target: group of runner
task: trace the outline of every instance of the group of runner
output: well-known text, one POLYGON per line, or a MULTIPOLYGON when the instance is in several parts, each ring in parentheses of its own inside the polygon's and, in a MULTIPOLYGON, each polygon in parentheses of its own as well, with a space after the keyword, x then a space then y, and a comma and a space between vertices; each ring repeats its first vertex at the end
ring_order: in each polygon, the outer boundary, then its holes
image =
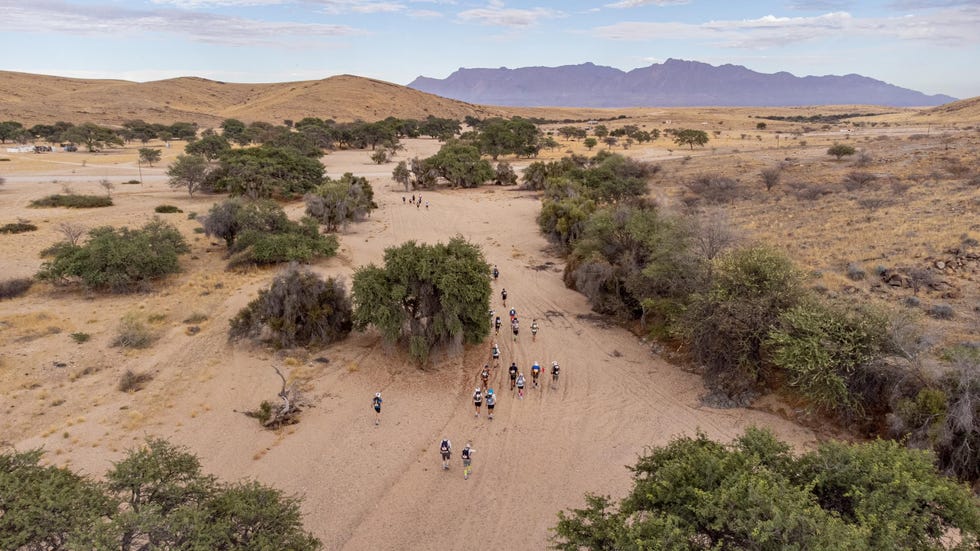
MULTIPOLYGON (((484 400, 487 407, 488 419, 493 420, 497 396, 496 392, 489 386, 492 373, 500 364, 500 349, 496 341, 492 341, 490 356, 494 366, 489 363, 484 365, 479 375, 481 386, 476 387, 472 396, 475 410, 475 418, 480 416, 484 400)), ((508 369, 511 392, 516 389, 519 399, 523 399, 527 381, 523 372, 518 368, 516 361, 512 361, 508 369)), ((461 452, 463 467, 464 479, 468 479, 472 469, 472 456, 474 452, 469 441, 461 452)), ((444 437, 439 446, 444 470, 449 470, 452 448, 451 441, 444 437)), ((381 420, 382 394, 377 392, 371 402, 376 414, 375 425, 380 425, 381 420)), ((531 366, 532 388, 540 388, 539 380, 542 368, 536 360, 531 366)), ((519 325, 516 309, 512 307, 509 312, 515 343, 519 332, 519 325)), ((551 367, 552 383, 553 387, 557 386, 560 372, 560 367, 557 361, 553 361, 551 367)), ((497 334, 502 324, 500 316, 495 316, 495 310, 490 310, 490 318, 497 334)), ((531 322, 532 341, 536 340, 538 325, 536 319, 531 322)), ((492 271, 494 282, 499 278, 499 268, 494 264, 492 271)), ((500 291, 503 304, 506 309, 507 292, 505 288, 500 291)), ((417 198, 413 195, 410 202, 420 205, 422 201, 421 194, 417 198)))
MULTIPOLYGON (((409 204, 414 204, 417 208, 421 208, 422 204, 422 196, 420 193, 417 198, 414 193, 407 202, 409 204)), ((425 202, 425 207, 428 211, 429 207, 429 202, 427 199, 425 202)), ((404 204, 406 204, 406 198, 403 194, 402 199, 404 204)))

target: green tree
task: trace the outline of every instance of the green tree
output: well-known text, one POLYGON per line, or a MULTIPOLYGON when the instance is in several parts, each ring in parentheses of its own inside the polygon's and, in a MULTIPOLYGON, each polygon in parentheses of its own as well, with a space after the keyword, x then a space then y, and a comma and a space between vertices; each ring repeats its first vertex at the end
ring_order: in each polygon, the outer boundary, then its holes
POLYGON ((194 192, 198 191, 207 179, 210 169, 210 165, 204 157, 197 155, 191 154, 189 155, 179 155, 168 168, 166 173, 169 178, 168 182, 171 188, 176 189, 182 188, 187 190, 190 196, 193 196, 194 192))
POLYGON ((693 296, 682 323, 682 332, 687 336, 690 348, 695 360, 706 368, 706 377, 709 384, 733 396, 737 396, 754 388, 760 377, 763 364, 763 347, 770 328, 777 322, 782 314, 800 303, 803 296, 802 275, 785 255, 768 247, 756 246, 731 252, 716 259, 712 267, 713 278, 710 288, 693 296))
POLYGON ((275 277, 270 287, 260 291, 258 297, 252 301, 230 321, 229 336, 234 339, 246 337, 257 339, 267 330, 272 334, 271 343, 280 348, 328 344, 345 338, 351 330, 351 302, 342 281, 334 278, 323 280, 319 275, 295 265, 291 265, 275 277))
POLYGON ((217 160, 224 153, 231 150, 231 146, 227 138, 221 135, 215 134, 210 134, 203 136, 197 140, 189 142, 185 148, 185 153, 191 155, 199 155, 210 161, 217 160))
POLYGON ((161 150, 156 148, 141 148, 138 150, 139 160, 141 163, 145 163, 152 167, 153 164, 160 161, 162 154, 161 150))
POLYGON ((298 197, 312 190, 323 181, 324 167, 317 159, 308 157, 291 147, 275 147, 264 145, 259 147, 231 150, 221 156, 221 167, 225 173, 224 178, 227 188, 232 195, 243 195, 252 199, 267 198, 277 198, 286 199, 298 197))
POLYGON ((856 149, 850 145, 842 144, 835 144, 827 150, 827 154, 835 157, 839 161, 845 156, 855 155, 856 149))
POLYGON ((243 121, 235 119, 226 119, 221 123, 222 135, 227 141, 243 145, 248 145, 252 140, 248 133, 248 128, 243 121))
POLYGON ((359 268, 353 276, 354 324, 358 330, 374 325, 388 343, 406 340, 410 356, 421 364, 427 361, 434 346, 448 344, 470 344, 482 341, 490 332, 485 316, 489 308, 490 284, 489 267, 478 247, 456 236, 447 244, 425 245, 411 241, 385 250, 383 267, 369 265, 359 268))
POLYGON ((599 139, 603 139, 609 136, 609 130, 605 125, 599 124, 594 127, 593 132, 594 136, 599 139))
POLYGON ((78 126, 74 126, 66 130, 60 139, 75 144, 84 144, 90 153, 111 145, 123 145, 123 141, 112 129, 100 126, 93 123, 85 123, 78 126))
POLYGON ((865 444, 830 443, 796 458, 789 447, 764 430, 750 428, 731 445, 716 444, 701 433, 695 438, 679 437, 664 447, 652 449, 633 466, 633 489, 618 505, 606 497, 586 495, 586 508, 560 513, 552 543, 560 550, 662 549, 756 549, 762 551, 793 549, 832 550, 845 549, 887 551, 898 549, 944 550, 954 548, 949 533, 956 532, 961 539, 956 549, 972 549, 980 535, 980 504, 968 489, 938 474, 933 466, 931 453, 905 449, 895 442, 878 441, 865 444))
POLYGON ((392 176, 395 181, 405 187, 405 192, 410 190, 411 173, 406 162, 404 161, 400 161, 393 170, 392 176))
POLYGON ((674 142, 679 146, 688 145, 693 150, 694 145, 703 146, 708 143, 708 135, 704 130, 684 129, 683 130, 677 131, 674 136, 674 142))
POLYGON ((99 524, 116 510, 116 505, 96 482, 88 480, 66 469, 38 464, 42 455, 40 449, 26 452, 0 452, 0 548, 34 550, 65 549, 91 526, 99 524))
POLYGON ((587 148, 590 152, 598 143, 597 139, 593 137, 587 137, 583 142, 583 143, 587 148))
POLYGON ((6 143, 6 141, 16 139, 23 131, 23 127, 21 123, 16 121, 4 121, 0 123, 0 143, 6 143))
POLYGON ((335 231, 342 227, 346 229, 347 224, 352 221, 363 220, 377 205, 373 200, 373 190, 367 179, 363 177, 357 177, 350 173, 345 173, 340 179, 333 181, 329 179, 305 196, 307 214, 327 226, 327 231, 335 231))
POLYGON ((65 283, 78 279, 87 287, 97 290, 105 290, 115 292, 131 292, 140 290, 152 281, 180 270, 178 259, 179 255, 188 252, 189 248, 179 231, 170 224, 156 218, 139 229, 105 227, 95 228, 89 232, 90 239, 83 245, 74 245, 64 242, 53 248, 54 257, 43 264, 37 275, 39 279, 60 283, 65 283))
POLYGON ((451 140, 442 146, 437 154, 422 161, 425 167, 436 172, 440 176, 448 181, 454 187, 476 187, 494 178, 494 172, 490 163, 486 160, 481 158, 479 150, 473 146, 467 145, 459 141, 451 140))
POLYGON ((500 155, 513 154, 521 156, 535 156, 539 149, 540 131, 531 121, 520 118, 509 119, 494 118, 484 121, 481 125, 477 137, 477 142, 480 152, 491 156, 495 162, 500 155))

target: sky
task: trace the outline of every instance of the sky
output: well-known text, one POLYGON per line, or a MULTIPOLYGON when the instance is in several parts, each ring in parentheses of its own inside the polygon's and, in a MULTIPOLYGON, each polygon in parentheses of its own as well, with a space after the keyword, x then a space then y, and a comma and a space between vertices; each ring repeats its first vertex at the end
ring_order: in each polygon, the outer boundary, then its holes
POLYGON ((980 96, 980 0, 607 0, 603 1, 463 0, 0 0, 0 69, 83 78, 117 78, 142 82, 187 75, 232 82, 274 82, 320 79, 339 74, 352 74, 406 85, 419 75, 443 79, 458 68, 554 66, 589 62, 628 70, 675 58, 715 64, 734 64, 765 73, 787 71, 798 76, 856 73, 930 94, 942 93, 961 98, 980 96))

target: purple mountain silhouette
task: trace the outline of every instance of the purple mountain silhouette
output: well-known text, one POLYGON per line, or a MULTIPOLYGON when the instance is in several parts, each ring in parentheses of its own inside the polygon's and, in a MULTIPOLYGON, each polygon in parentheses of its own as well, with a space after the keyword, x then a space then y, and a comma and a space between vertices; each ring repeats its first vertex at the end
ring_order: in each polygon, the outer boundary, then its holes
POLYGON ((618 69, 588 63, 555 67, 529 67, 513 69, 461 68, 445 79, 436 79, 420 76, 407 86, 417 90, 472 103, 506 106, 632 107, 656 106, 783 106, 853 104, 900 106, 935 106, 957 99, 946 95, 928 95, 855 74, 798 77, 786 72, 771 74, 761 73, 736 65, 713 66, 702 62, 669 59, 663 63, 625 72, 618 69))

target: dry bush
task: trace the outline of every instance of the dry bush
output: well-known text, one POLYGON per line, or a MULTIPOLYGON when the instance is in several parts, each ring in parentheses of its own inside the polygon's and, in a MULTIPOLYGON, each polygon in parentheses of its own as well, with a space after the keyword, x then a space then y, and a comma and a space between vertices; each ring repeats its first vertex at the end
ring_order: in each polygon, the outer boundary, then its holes
POLYGON ((128 314, 122 318, 117 333, 110 346, 137 349, 142 349, 149 348, 157 340, 158 336, 155 331, 150 328, 135 314, 128 314))
POLYGON ((143 389, 148 382, 152 381, 153 377, 153 374, 146 372, 136 372, 128 368, 123 374, 117 388, 123 392, 137 392, 143 389))
POLYGON ((853 162, 853 165, 861 168, 869 166, 873 162, 873 158, 868 152, 861 150, 856 156, 853 162))
POLYGON ((911 188, 911 184, 907 182, 904 182, 898 179, 893 179, 890 186, 891 191, 895 195, 902 195, 906 192, 911 188))
POLYGON ((24 294, 29 290, 33 283, 33 279, 29 278, 15 278, 6 280, 0 281, 0 300, 16 298, 24 294))
POLYGON ((891 200, 884 198, 863 198, 858 200, 857 204, 861 207, 872 212, 885 207, 889 206, 893 204, 891 200))
POLYGON ((928 309, 927 313, 931 317, 942 320, 948 320, 954 318, 954 311, 952 306, 948 304, 935 304, 928 309))
POLYGON ((741 191, 737 182, 733 179, 728 177, 717 175, 701 175, 686 182, 684 185, 696 200, 711 204, 729 203, 740 197, 741 191))
POLYGON ((768 192, 778 185, 782 175, 782 168, 778 166, 764 169, 760 172, 760 176, 768 192))
POLYGON ((798 199, 802 201, 815 201, 821 199, 826 196, 833 194, 833 189, 828 186, 821 184, 816 184, 808 185, 801 183, 795 183, 791 186, 793 189, 793 195, 798 199))
POLYGON ((877 176, 868 172, 858 171, 852 171, 847 174, 842 182, 844 188, 848 191, 855 191, 864 189, 877 180, 877 176))
POLYGON ((846 272, 849 279, 853 281, 860 281, 866 279, 866 273, 860 266, 855 263, 849 263, 846 268, 846 272))

